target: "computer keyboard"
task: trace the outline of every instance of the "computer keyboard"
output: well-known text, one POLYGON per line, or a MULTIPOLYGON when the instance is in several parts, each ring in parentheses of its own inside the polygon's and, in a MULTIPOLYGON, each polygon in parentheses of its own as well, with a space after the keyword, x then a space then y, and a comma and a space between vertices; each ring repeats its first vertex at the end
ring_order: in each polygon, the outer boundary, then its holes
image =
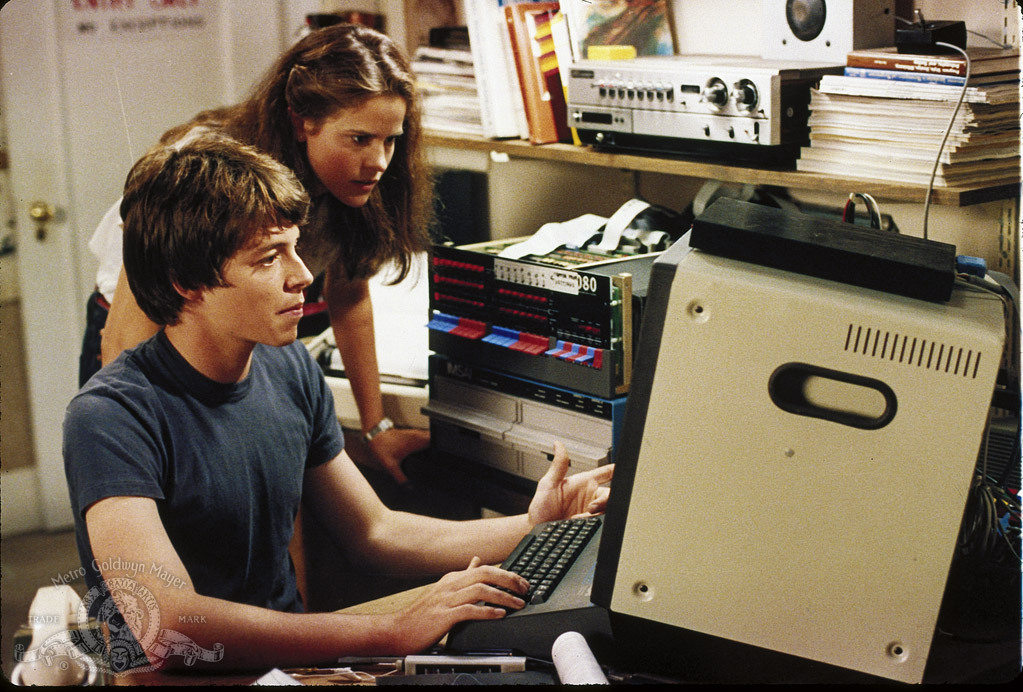
POLYGON ((524 599, 528 604, 538 604, 546 601, 599 528, 601 520, 598 516, 557 521, 543 525, 538 532, 527 535, 506 562, 506 569, 518 574, 530 582, 530 588, 524 599))
POLYGON ((522 540, 502 564, 502 568, 520 574, 530 582, 530 589, 524 598, 526 606, 499 619, 467 621, 457 624, 446 638, 448 648, 462 653, 501 650, 512 650, 531 657, 550 660, 553 641, 565 631, 577 631, 585 637, 592 647, 608 646, 612 638, 607 611, 591 602, 590 595, 602 528, 602 516, 561 520, 538 525, 522 540))

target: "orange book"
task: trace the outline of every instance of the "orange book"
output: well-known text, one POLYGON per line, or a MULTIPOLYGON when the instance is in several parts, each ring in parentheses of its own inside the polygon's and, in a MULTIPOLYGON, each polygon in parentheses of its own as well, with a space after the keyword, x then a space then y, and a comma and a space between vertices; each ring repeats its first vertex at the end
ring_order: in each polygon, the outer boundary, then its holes
POLYGON ((571 137, 567 122, 567 111, 556 60, 547 28, 538 39, 537 28, 548 24, 553 13, 559 10, 559 2, 534 2, 508 5, 504 9, 506 21, 510 35, 529 127, 529 141, 535 145, 561 141, 570 143, 571 137))
POLYGON ((566 91, 562 81, 562 76, 556 51, 552 28, 552 22, 559 11, 547 11, 536 17, 536 28, 535 39, 540 51, 539 62, 544 81, 550 95, 550 99, 559 141, 564 142, 572 142, 571 130, 567 121, 567 110, 566 91))

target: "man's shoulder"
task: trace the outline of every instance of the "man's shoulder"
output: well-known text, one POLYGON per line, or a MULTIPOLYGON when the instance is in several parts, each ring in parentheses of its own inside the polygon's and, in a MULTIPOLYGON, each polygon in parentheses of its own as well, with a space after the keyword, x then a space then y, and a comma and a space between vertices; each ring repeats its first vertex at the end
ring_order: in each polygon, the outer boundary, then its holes
POLYGON ((110 402, 120 407, 131 407, 140 405, 155 396, 156 387, 150 374, 146 370, 133 349, 122 353, 113 361, 94 374, 72 399, 68 408, 69 413, 79 410, 89 411, 104 406, 103 402, 110 402))

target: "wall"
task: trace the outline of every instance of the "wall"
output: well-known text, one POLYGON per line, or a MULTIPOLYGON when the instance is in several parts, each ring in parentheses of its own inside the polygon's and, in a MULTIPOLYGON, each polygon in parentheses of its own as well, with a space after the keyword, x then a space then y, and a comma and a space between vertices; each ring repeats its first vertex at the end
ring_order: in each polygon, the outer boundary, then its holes
POLYGON ((28 394, 18 281, 17 257, 14 251, 13 216, 13 199, 11 190, 3 112, 0 110, 0 483, 7 498, 16 497, 18 501, 0 503, 0 522, 4 535, 30 530, 39 524, 41 518, 37 508, 38 494, 28 404, 28 394))
MULTIPOLYGON (((36 458, 10 473, 5 459, 3 479, 3 535, 41 527, 56 528, 68 520, 60 509, 39 511, 40 500, 50 506, 67 491, 39 492, 39 487, 63 487, 59 422, 66 399, 38 378, 39 371, 70 387, 77 381, 77 355, 84 322, 85 298, 93 288, 96 264, 86 245, 101 214, 117 199, 128 167, 166 128, 184 120, 200 108, 238 101, 285 45, 298 37, 306 13, 319 9, 321 0, 203 0, 201 7, 210 30, 208 44, 201 51, 182 37, 106 37, 107 24, 98 24, 92 35, 82 29, 91 8, 113 10, 113 5, 81 4, 82 14, 71 18, 66 0, 17 0, 3 7, 7 56, 5 116, 19 120, 7 123, 11 137, 11 173, 15 190, 22 186, 16 209, 18 222, 25 221, 28 201, 48 192, 36 192, 38 179, 53 180, 66 188, 53 200, 59 211, 47 252, 55 256, 41 272, 31 266, 29 249, 36 245, 30 223, 19 229, 22 249, 17 259, 21 272, 40 276, 61 266, 61 278, 74 283, 80 295, 67 302, 39 280, 21 288, 23 337, 32 342, 33 319, 46 321, 62 331, 60 338, 44 338, 41 342, 63 354, 56 365, 42 347, 27 352, 31 404, 15 403, 7 390, 17 379, 4 371, 3 423, 31 414, 46 419, 35 431, 21 421, 12 427, 35 441, 36 458), (8 24, 48 17, 53 30, 44 32, 40 41, 24 40, 34 33, 8 24), (34 132, 60 130, 59 151, 34 159, 42 149, 34 132), (40 65, 35 85, 21 87, 31 76, 13 57, 33 56, 26 64, 40 65), (43 112, 23 105, 40 94, 52 94, 43 112), (24 307, 32 296, 48 302, 45 310, 28 311, 24 307), (14 112, 34 113, 45 121, 32 123, 30 115, 14 116, 14 112), (56 78, 41 67, 59 65, 56 78), (15 3, 34 3, 22 12, 15 3), (20 147, 21 156, 14 155, 16 142, 20 147), (15 140, 15 131, 28 134, 15 140)), ((4 335, 14 354, 18 342, 15 317, 5 313, 4 335)), ((18 284, 8 262, 5 258, 2 279, 7 285, 18 284)), ((4 431, 5 441, 14 441, 17 433, 4 431)), ((29 449, 27 441, 16 446, 29 449)))

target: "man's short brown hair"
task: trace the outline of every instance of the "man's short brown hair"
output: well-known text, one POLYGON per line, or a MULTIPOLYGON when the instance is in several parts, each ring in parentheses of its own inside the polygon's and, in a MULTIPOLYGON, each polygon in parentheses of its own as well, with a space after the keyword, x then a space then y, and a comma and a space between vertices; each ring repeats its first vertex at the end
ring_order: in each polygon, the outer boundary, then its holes
POLYGON ((123 260, 128 281, 139 307, 155 324, 175 325, 185 300, 179 291, 225 286, 222 270, 228 259, 263 233, 277 227, 285 228, 303 223, 310 205, 307 193, 291 171, 271 157, 220 133, 204 133, 188 139, 184 145, 154 147, 136 163, 128 175, 120 210, 124 225, 123 260))

